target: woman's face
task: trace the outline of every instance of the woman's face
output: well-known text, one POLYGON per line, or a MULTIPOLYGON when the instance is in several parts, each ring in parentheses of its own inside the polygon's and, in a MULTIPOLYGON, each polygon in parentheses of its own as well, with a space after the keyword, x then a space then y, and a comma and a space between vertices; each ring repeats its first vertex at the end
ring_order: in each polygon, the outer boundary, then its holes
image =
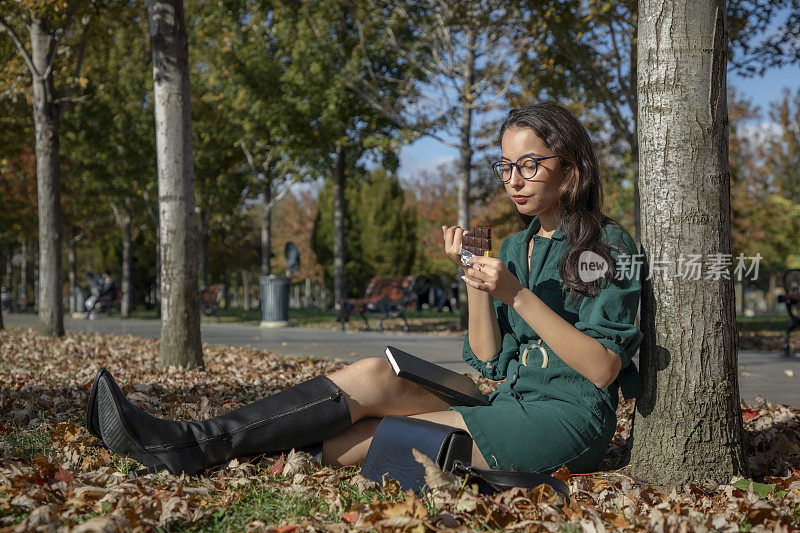
MULTIPOLYGON (((527 180, 522 178, 516 167, 512 168, 511 179, 504 184, 507 193, 521 214, 531 216, 549 211, 556 203, 559 188, 563 180, 559 158, 553 158, 539 162, 538 171, 532 179, 527 180)), ((505 131, 501 140, 502 160, 515 164, 522 156, 546 157, 555 155, 536 134, 533 129, 526 127, 513 127, 505 131)))

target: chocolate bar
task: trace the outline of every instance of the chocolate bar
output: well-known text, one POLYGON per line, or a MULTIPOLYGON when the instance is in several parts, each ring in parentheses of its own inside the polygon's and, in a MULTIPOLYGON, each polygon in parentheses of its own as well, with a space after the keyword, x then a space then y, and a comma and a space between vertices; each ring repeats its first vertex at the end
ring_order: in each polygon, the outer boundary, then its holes
POLYGON ((462 236, 462 263, 468 265, 467 261, 470 257, 477 256, 483 256, 492 250, 491 233, 491 228, 486 226, 476 226, 466 234, 462 236))
POLYGON ((486 251, 491 251, 492 247, 491 236, 491 228, 486 226, 476 226, 462 237, 462 250, 466 250, 478 256, 483 256, 486 251))

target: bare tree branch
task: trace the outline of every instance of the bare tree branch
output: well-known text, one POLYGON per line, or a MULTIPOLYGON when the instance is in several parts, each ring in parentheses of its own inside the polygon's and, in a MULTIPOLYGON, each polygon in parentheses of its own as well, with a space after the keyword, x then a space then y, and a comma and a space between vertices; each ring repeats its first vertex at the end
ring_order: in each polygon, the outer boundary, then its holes
POLYGON ((70 2, 68 5, 68 9, 65 18, 61 27, 53 31, 53 36, 52 36, 46 57, 47 61, 47 66, 43 75, 41 76, 45 79, 51 74, 57 52, 57 48, 59 43, 67 32, 70 24, 74 15, 77 10, 77 2, 70 2))
POLYGON ((130 223, 131 218, 129 212, 123 212, 113 201, 110 202, 110 206, 117 222, 117 225, 121 228, 130 223))
POLYGON ((17 47, 36 82, 43 79, 35 66, 31 57, 21 40, 17 34, 4 17, 0 16, 0 26, 9 36, 17 47))

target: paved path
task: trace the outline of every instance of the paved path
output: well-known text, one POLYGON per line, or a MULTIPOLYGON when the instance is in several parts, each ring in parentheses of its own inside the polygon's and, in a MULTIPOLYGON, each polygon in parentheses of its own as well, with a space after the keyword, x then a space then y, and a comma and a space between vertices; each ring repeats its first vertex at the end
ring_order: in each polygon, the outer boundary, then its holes
MULTIPOLYGON (((382 356, 386 345, 392 345, 458 372, 476 372, 461 360, 462 337, 447 337, 425 334, 385 332, 360 332, 302 328, 265 329, 254 326, 225 323, 201 322, 202 342, 214 345, 227 345, 248 346, 273 352, 278 355, 337 359, 352 361, 371 356, 382 356)), ((786 359, 773 352, 740 351, 739 356, 740 393, 747 402, 752 402, 758 394, 772 402, 800 407, 800 358, 786 359)), ((129 319, 123 320, 113 318, 93 320, 65 318, 66 330, 118 334, 129 334, 140 337, 157 338, 160 334, 160 322, 156 320, 129 319)), ((6 327, 30 327, 36 324, 37 316, 29 314, 3 314, 6 327)))

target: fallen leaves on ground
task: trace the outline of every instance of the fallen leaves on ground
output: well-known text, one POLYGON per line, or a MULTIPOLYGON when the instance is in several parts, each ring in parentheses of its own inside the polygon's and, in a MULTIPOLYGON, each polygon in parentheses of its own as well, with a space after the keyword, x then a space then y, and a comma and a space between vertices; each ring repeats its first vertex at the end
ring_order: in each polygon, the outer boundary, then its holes
MULTIPOLYGON (((749 463, 756 482, 738 478, 720 486, 710 481, 687 485, 666 493, 642 484, 610 466, 618 464, 630 431, 633 401, 620 402, 618 430, 604 460, 604 472, 583 475, 557 474, 570 485, 570 501, 543 484, 535 489, 511 489, 488 496, 435 469, 427 468, 430 485, 436 488, 421 498, 401 491, 397 483, 387 479, 381 487, 359 475, 357 468, 319 467, 303 451, 233 460, 200 476, 188 477, 161 473, 132 477, 139 464, 104 450, 84 427, 85 406, 92 381, 100 366, 109 369, 132 401, 157 416, 186 419, 211 417, 320 374, 338 370, 344 363, 275 357, 263 351, 233 347, 204 346, 206 370, 158 369, 158 340, 91 334, 69 334, 60 339, 38 338, 32 329, 14 329, 0 334, 0 531, 68 530, 77 532, 233 529, 276 532, 373 530, 426 532, 455 529, 549 531, 787 531, 800 528, 800 430, 798 410, 762 401, 741 407, 749 442, 749 463), (263 511, 265 502, 278 496, 295 506, 293 512, 263 511), (244 518, 234 525, 222 521, 243 509, 244 518), (304 515, 295 509, 314 509, 304 515)), ((489 393, 495 385, 480 377, 481 390, 489 393)))

